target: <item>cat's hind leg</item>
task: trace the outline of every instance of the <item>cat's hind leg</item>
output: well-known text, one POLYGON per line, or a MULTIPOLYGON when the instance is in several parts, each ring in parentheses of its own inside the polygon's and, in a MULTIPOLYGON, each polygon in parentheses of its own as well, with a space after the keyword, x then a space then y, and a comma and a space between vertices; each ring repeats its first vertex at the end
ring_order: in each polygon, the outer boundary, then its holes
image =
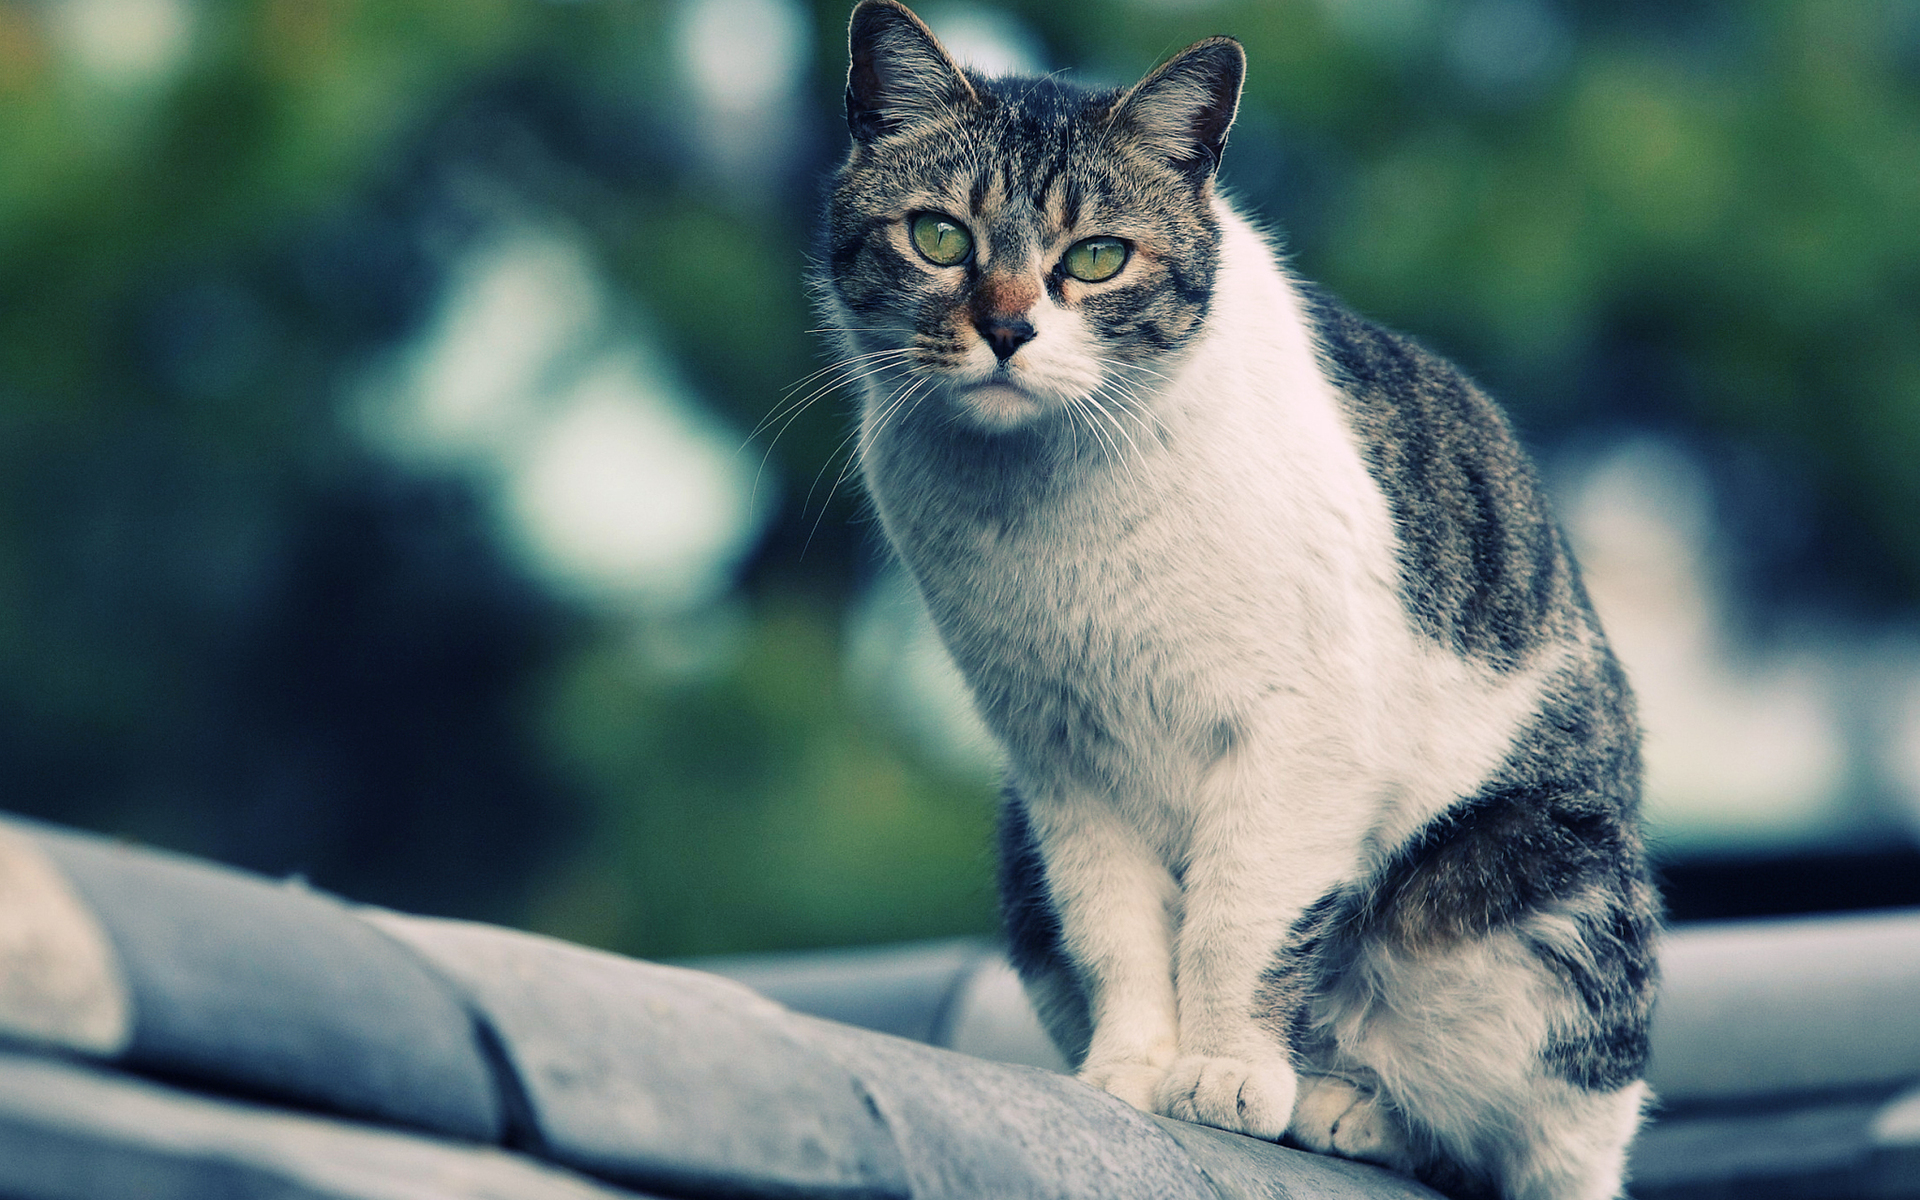
POLYGON ((1626 1148, 1640 1125, 1649 1094, 1646 1084, 1637 1082, 1610 1092, 1598 1092, 1554 1078, 1538 1079, 1510 1155, 1498 1165, 1504 1195, 1517 1200, 1612 1200, 1620 1195, 1626 1167, 1626 1148))
MULTIPOLYGON (((1620 1194, 1628 1144, 1638 1125, 1647 1090, 1638 1079, 1645 1053, 1645 1007, 1639 987, 1601 987, 1599 963, 1569 969, 1573 947, 1592 960, 1595 941, 1564 914, 1536 914, 1519 925, 1416 952, 1382 943, 1366 947, 1315 1002, 1316 1036, 1331 1047, 1334 1068, 1376 1082, 1384 1107, 1403 1118, 1413 1172, 1451 1192, 1494 1196, 1504 1200, 1610 1200, 1620 1194)), ((1295 1139, 1310 1145, 1325 1118, 1304 1105, 1295 1112, 1295 1139)), ((1343 1154, 1337 1133, 1327 1148, 1343 1154)))
POLYGON ((1303 1074, 1287 1135, 1288 1140, 1308 1150, 1376 1163, 1409 1173, 1415 1166, 1404 1122, 1373 1089, 1339 1076, 1303 1074))
POLYGON ((1381 1165, 1407 1174, 1418 1174, 1460 1196, 1492 1194, 1517 1200, 1610 1200, 1619 1195, 1626 1145, 1637 1128, 1646 1097, 1645 1085, 1637 1083, 1613 1093, 1595 1093, 1558 1080, 1540 1080, 1532 1091, 1532 1101, 1508 1137, 1491 1139, 1475 1153, 1461 1156, 1417 1152, 1405 1120, 1377 1091, 1339 1076, 1303 1075, 1287 1142, 1308 1150, 1381 1165))

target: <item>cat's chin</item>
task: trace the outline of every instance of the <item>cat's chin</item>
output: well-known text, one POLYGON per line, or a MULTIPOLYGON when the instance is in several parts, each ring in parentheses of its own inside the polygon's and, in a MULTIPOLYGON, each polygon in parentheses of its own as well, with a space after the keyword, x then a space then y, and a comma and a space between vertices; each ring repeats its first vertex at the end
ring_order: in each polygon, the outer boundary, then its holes
POLYGON ((1009 383, 994 381, 956 388, 953 394, 955 403, 964 416, 983 429, 996 432, 1010 431, 1029 424, 1042 416, 1050 407, 1045 400, 1031 392, 1009 383))

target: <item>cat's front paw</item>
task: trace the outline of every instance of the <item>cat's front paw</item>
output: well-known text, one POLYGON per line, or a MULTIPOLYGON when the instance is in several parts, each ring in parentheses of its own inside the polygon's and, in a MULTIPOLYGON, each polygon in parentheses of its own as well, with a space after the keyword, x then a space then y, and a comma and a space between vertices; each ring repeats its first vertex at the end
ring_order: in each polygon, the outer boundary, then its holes
POLYGON ((1382 1164, 1405 1171, 1412 1162, 1403 1125, 1373 1092, 1336 1076, 1309 1076, 1302 1080, 1297 1105, 1288 1131, 1294 1142, 1309 1150, 1382 1164))
POLYGON ((1086 1063, 1077 1075, 1080 1080, 1109 1093, 1145 1112, 1154 1112, 1154 1100, 1159 1086, 1168 1071, 1165 1063, 1128 1059, 1086 1063))
POLYGON ((1277 1142, 1287 1130, 1297 1087, 1295 1072, 1284 1060, 1252 1061, 1234 1058, 1195 1055, 1178 1059, 1160 1084, 1153 1108, 1164 1115, 1277 1142))

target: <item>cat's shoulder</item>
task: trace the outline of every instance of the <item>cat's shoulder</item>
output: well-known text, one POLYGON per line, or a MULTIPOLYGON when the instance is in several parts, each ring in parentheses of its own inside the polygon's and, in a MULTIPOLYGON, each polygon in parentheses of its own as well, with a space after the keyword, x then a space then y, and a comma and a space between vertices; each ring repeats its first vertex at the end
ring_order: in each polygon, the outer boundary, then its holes
POLYGON ((1570 608, 1583 602, 1547 493, 1507 414, 1465 371, 1418 341, 1357 313, 1323 287, 1296 279, 1294 285, 1322 371, 1334 390, 1369 472, 1389 502, 1400 542, 1404 599, 1420 627, 1458 652, 1510 666, 1563 627, 1570 608))
POLYGON ((1486 451, 1516 457, 1524 467, 1526 461, 1507 415, 1465 371, 1415 338, 1361 315, 1323 286, 1297 277, 1291 279, 1322 367, 1356 416, 1388 425, 1381 433, 1424 426, 1430 434, 1441 436, 1450 432, 1486 451))

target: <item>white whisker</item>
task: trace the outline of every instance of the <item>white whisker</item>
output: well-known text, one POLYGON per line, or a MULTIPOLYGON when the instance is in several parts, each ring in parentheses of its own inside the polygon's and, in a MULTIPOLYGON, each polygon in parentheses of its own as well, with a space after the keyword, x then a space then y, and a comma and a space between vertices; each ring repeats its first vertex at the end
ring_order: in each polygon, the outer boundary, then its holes
POLYGON ((758 490, 774 450, 785 433, 814 402, 837 389, 859 383, 899 367, 903 358, 910 358, 914 351, 910 348, 880 351, 849 357, 813 373, 788 390, 788 395, 824 375, 828 378, 804 396, 780 404, 759 423, 735 451, 736 455, 771 426, 778 425, 768 442, 750 489, 750 503, 757 500, 758 490))
MULTIPOLYGON (((900 365, 896 352, 887 352, 891 361, 866 363, 863 370, 853 371, 854 359, 835 366, 847 373, 839 378, 830 378, 805 396, 797 400, 791 400, 780 406, 760 423, 748 437, 749 442, 782 416, 790 412, 795 414, 834 389, 854 384, 881 374, 900 365)), ((911 352, 898 352, 901 356, 911 352)))
POLYGON ((1111 423, 1112 430, 1124 438, 1131 447, 1136 458, 1143 457, 1142 451, 1130 432, 1113 415, 1095 394, 1090 394, 1084 399, 1089 404, 1111 423))
MULTIPOLYGON (((826 495, 801 551, 803 557, 841 485, 846 479, 849 472, 870 443, 863 440, 857 451, 848 453, 826 495)), ((903 406, 934 379, 930 376, 921 376, 905 386, 892 397, 872 426, 876 433, 900 411, 903 406)), ((831 453, 809 490, 803 509, 810 503, 812 494, 826 468, 865 428, 863 423, 831 453)))

